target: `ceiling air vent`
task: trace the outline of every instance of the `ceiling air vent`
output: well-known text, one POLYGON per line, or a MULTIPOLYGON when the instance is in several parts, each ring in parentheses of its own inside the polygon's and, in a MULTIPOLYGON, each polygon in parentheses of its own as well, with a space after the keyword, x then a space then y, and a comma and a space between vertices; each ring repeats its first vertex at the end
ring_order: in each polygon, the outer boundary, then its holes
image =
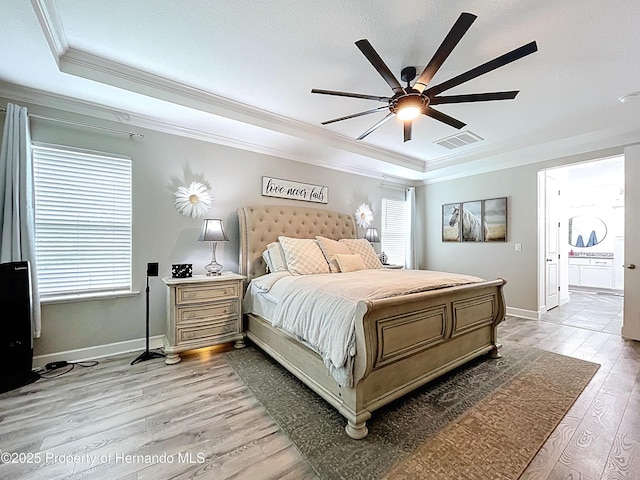
POLYGON ((454 149, 468 145, 482 140, 484 139, 475 134, 469 131, 464 131, 455 135, 443 138, 434 142, 436 144, 444 147, 448 149, 454 149))

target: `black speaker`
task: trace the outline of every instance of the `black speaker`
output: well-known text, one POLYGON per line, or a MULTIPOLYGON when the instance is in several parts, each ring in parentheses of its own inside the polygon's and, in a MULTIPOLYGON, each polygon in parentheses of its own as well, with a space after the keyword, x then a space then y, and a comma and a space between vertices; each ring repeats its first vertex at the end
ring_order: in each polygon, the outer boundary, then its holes
POLYGON ((156 263, 148 263, 147 266, 147 276, 152 277, 158 276, 159 265, 156 261, 156 263))
POLYGON ((0 305, 3 312, 1 324, 3 334, 0 339, 0 392, 7 391, 32 382, 40 377, 32 372, 33 350, 32 315, 32 293, 29 263, 25 261, 0 264, 0 305))
POLYGON ((147 266, 146 291, 146 315, 145 319, 146 331, 146 349, 135 359, 131 363, 131 365, 144 361, 156 358, 160 358, 166 356, 162 353, 150 351, 149 346, 150 343, 149 338, 150 333, 149 318, 149 294, 150 290, 149 283, 149 277, 158 276, 159 263, 155 262, 153 263, 148 263, 147 266))

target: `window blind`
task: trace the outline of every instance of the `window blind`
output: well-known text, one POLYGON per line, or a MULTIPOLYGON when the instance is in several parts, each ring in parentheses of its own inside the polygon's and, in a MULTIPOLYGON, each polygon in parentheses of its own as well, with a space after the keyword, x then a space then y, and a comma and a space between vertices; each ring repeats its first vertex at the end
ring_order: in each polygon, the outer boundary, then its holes
POLYGON ((42 297, 59 295, 131 290, 132 234, 131 190, 132 184, 131 158, 53 145, 33 144, 35 206, 35 244, 39 291, 42 297))
POLYGON ((405 265, 406 249, 406 238, 408 234, 407 227, 407 216, 406 201, 384 198, 382 199, 381 226, 381 251, 387 255, 389 264, 396 264, 405 265))

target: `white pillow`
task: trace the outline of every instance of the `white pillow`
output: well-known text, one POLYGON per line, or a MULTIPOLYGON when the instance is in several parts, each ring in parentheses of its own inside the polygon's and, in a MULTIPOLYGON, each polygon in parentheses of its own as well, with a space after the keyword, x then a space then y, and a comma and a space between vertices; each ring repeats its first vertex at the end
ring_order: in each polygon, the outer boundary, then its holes
POLYGON ((295 275, 302 275, 326 273, 330 273, 329 266, 316 240, 314 239, 300 239, 280 236, 279 241, 284 252, 287 267, 290 272, 295 275))
POLYGON ((273 242, 267 245, 267 249, 271 263, 271 267, 273 267, 269 270, 273 273, 288 270, 285 258, 283 249, 279 242, 273 242))
POLYGON ((338 264, 340 268, 341 272, 351 272, 360 270, 364 270, 365 268, 361 255, 357 254, 336 254, 335 259, 338 264))
POLYGON ((380 269, 384 268, 381 263, 370 242, 365 239, 342 239, 338 241, 346 244, 352 254, 360 254, 364 263, 365 269, 380 269))
POLYGON ((329 265, 329 267, 332 273, 339 273, 341 270, 338 263, 335 258, 336 254, 351 254, 351 252, 346 244, 327 238, 320 236, 316 236, 316 239, 329 265))

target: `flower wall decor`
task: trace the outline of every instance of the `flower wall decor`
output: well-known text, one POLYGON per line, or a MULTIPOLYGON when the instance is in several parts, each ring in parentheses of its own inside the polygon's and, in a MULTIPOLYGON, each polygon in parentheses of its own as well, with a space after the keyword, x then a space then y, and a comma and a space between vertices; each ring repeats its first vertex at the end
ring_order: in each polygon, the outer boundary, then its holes
POLYGON ((194 218, 202 217, 211 207, 213 200, 212 195, 204 184, 197 182, 192 182, 188 187, 181 186, 174 194, 175 198, 174 205, 182 215, 194 218))
POLYGON ((358 207, 355 213, 355 219, 358 226, 364 229, 368 228, 370 224, 373 220, 373 213, 371 209, 368 205, 364 203, 358 207))

